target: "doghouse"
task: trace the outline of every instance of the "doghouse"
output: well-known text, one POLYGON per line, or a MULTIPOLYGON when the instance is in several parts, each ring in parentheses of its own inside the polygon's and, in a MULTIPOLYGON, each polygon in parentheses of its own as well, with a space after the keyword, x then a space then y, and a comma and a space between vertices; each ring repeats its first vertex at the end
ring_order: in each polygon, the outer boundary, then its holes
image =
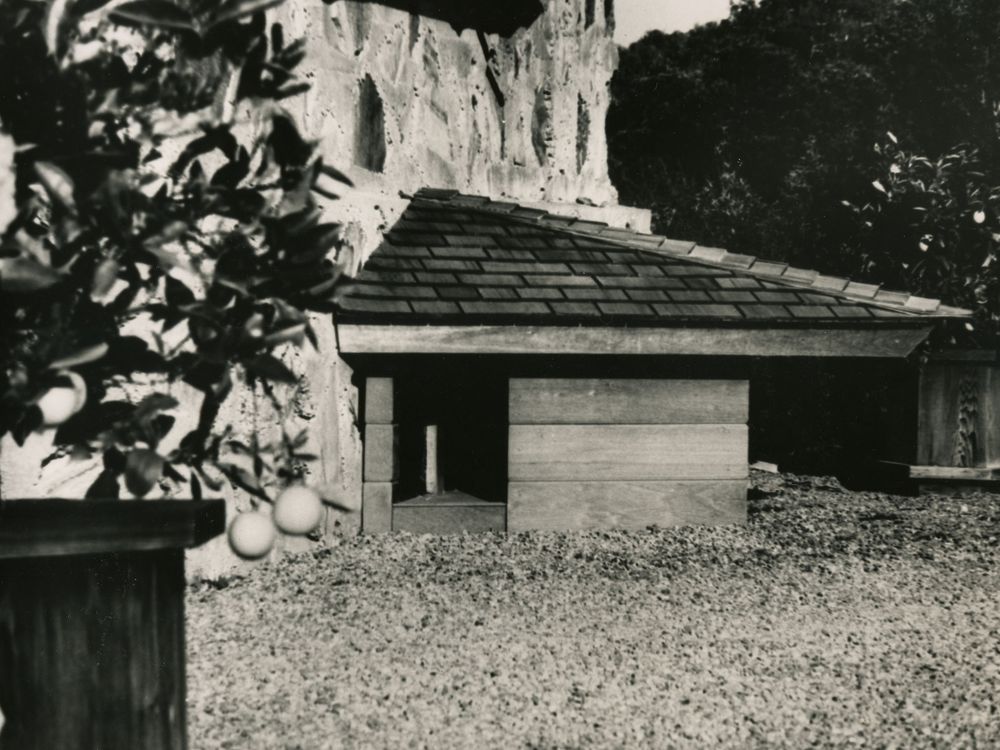
POLYGON ((337 333, 340 352, 363 381, 364 460, 363 529, 426 531, 571 529, 738 522, 745 518, 747 478, 748 362, 751 358, 814 358, 901 359, 910 356, 939 325, 970 314, 933 300, 755 258, 450 191, 421 190, 369 260, 354 286, 338 301, 337 333))

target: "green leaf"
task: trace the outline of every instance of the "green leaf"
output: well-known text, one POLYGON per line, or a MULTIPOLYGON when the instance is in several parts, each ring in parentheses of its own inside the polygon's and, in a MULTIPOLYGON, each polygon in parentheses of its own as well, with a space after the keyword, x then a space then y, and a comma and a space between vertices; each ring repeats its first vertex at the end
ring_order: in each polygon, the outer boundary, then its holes
POLYGON ((252 359, 243 361, 243 363, 248 372, 258 377, 277 382, 293 384, 299 380, 290 369, 271 354, 262 354, 252 359))
POLYGON ((230 0, 222 5, 211 19, 210 26, 214 26, 229 21, 240 19, 258 12, 264 11, 281 4, 285 0, 230 0))
POLYGON ((177 399, 166 394, 158 393, 153 393, 143 398, 137 406, 133 418, 136 420, 140 420, 157 413, 175 408, 179 406, 177 399))
POLYGON ((61 28, 65 23, 65 17, 67 8, 70 4, 72 0, 50 0, 45 16, 44 29, 44 36, 49 53, 54 56, 58 55, 59 39, 59 35, 61 28))
POLYGON ((335 180, 351 187, 355 185, 348 176, 334 167, 321 163, 320 166, 319 172, 335 180))
POLYGON ((293 341, 300 345, 305 335, 306 323, 299 323, 271 333, 263 337, 263 343, 269 348, 286 342, 293 341))
POLYGON ((95 480, 86 491, 84 496, 86 500, 115 500, 119 499, 120 493, 120 486, 118 480, 118 473, 113 470, 105 468, 100 472, 95 480))
POLYGON ((104 259, 97 267, 92 278, 90 295, 93 300, 99 300, 109 292, 117 280, 120 269, 119 263, 112 259, 104 259))
POLYGON ((189 12, 179 6, 165 0, 134 0, 115 7, 111 12, 110 17, 116 23, 127 25, 146 25, 163 28, 196 32, 197 28, 195 20, 189 12))
POLYGON ((49 369, 63 369, 89 363, 103 358, 109 349, 108 343, 102 342, 95 345, 83 348, 69 355, 55 360, 49 364, 49 369))
POLYGON ((240 488, 254 496, 270 503, 270 499, 266 494, 255 477, 251 473, 240 467, 233 464, 218 464, 218 468, 229 478, 231 482, 240 488))
POLYGON ((74 186, 72 180, 64 170, 50 162, 40 161, 34 163, 35 173, 54 202, 69 211, 75 211, 74 186))
POLYGON ((192 470, 190 474, 189 481, 191 490, 192 500, 199 501, 203 499, 203 494, 201 484, 198 478, 196 471, 192 470))
POLYGON ((127 457, 125 467, 125 483, 127 488, 134 496, 141 497, 146 495, 163 475, 164 458, 151 450, 139 448, 131 451, 127 457))
POLYGON ((34 292, 46 289, 61 281, 63 277, 53 269, 40 263, 36 259, 25 257, 0 258, 0 291, 17 293, 34 292))
POLYGON ((324 257, 331 247, 339 246, 341 238, 341 225, 337 223, 325 223, 315 227, 307 233, 303 240, 302 252, 311 257, 316 254, 324 257))

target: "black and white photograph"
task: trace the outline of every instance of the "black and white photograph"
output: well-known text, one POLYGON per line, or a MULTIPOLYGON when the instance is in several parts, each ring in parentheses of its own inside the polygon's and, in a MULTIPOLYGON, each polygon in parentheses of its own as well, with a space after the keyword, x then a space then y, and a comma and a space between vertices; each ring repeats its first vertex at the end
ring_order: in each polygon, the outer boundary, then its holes
POLYGON ((0 750, 556 750, 750 748, 1000 749, 1000 0, 0 0, 0 750))

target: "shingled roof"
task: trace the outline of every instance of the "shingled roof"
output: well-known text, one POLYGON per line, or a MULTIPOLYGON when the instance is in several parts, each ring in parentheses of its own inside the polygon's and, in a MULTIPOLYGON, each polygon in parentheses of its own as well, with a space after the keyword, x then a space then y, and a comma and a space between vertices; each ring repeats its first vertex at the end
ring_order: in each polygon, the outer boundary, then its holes
POLYGON ((421 189, 337 305, 342 322, 471 325, 491 324, 671 326, 697 324, 759 326, 817 324, 827 326, 926 325, 934 319, 968 317, 970 312, 929 299, 714 248, 623 229, 452 191, 421 189))

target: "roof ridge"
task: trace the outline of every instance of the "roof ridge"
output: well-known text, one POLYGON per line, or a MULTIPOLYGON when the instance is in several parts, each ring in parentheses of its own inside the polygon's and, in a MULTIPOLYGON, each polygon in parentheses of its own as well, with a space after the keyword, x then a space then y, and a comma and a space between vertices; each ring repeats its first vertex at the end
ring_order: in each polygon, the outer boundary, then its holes
POLYGON ((463 194, 457 190, 424 188, 406 197, 493 215, 500 214, 520 223, 542 226, 550 230, 588 239, 598 239, 641 252, 646 252, 707 267, 724 269, 793 288, 921 317, 967 317, 973 315, 970 310, 944 305, 941 300, 912 294, 908 292, 883 289, 881 285, 858 282, 845 277, 827 275, 815 270, 796 267, 786 263, 730 252, 726 249, 700 245, 696 242, 671 239, 663 235, 642 233, 632 229, 611 227, 607 223, 557 214, 507 201, 496 201, 488 197, 463 194))

